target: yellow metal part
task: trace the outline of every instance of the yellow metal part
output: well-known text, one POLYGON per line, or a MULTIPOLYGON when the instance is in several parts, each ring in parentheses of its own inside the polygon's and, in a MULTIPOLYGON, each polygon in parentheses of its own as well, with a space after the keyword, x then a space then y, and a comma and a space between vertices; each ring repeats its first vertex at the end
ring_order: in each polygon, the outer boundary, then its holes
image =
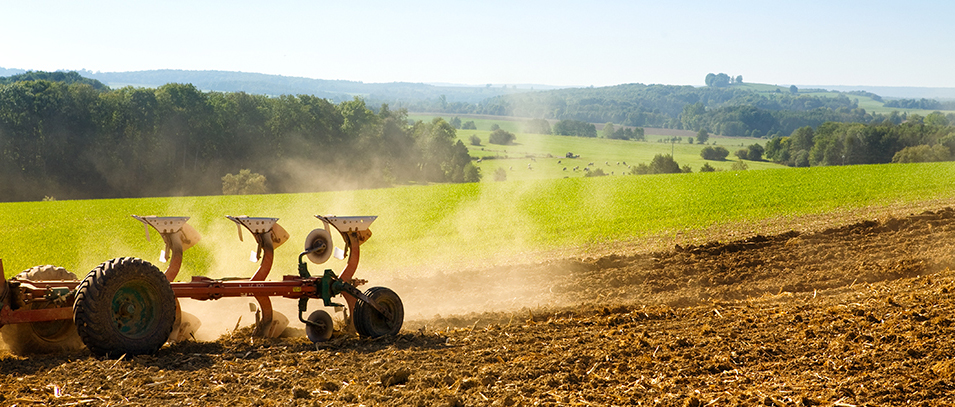
POLYGON ((273 248, 277 248, 289 240, 290 234, 281 226, 277 222, 272 226, 271 233, 271 237, 273 245, 273 248))
POLYGON ((182 244, 182 250, 184 251, 194 246, 201 240, 201 236, 199 232, 195 230, 192 226, 187 223, 182 226, 180 232, 180 236, 182 244))

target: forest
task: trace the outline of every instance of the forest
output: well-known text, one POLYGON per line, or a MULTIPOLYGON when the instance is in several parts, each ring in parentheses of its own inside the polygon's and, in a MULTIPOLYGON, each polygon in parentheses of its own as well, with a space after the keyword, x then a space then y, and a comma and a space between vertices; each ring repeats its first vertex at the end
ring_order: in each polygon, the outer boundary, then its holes
POLYGON ((247 169, 266 178, 267 193, 302 192, 423 182, 478 182, 481 173, 471 164, 466 146, 456 139, 455 129, 443 120, 409 123, 405 111, 383 105, 374 112, 359 98, 337 104, 309 95, 271 97, 244 93, 203 92, 189 84, 168 84, 154 89, 126 87, 113 90, 73 77, 38 79, 34 74, 0 83, 0 201, 222 194, 224 176, 247 169))
POLYGON ((884 105, 885 107, 889 107, 909 109, 938 110, 955 110, 955 101, 941 101, 933 99, 919 98, 921 99, 898 99, 886 101, 884 105))
MULTIPOLYGON (((539 118, 557 120, 574 120, 592 123, 612 122, 619 125, 639 127, 657 127, 698 131, 704 129, 712 133, 734 137, 770 137, 789 134, 802 126, 817 126, 829 121, 844 122, 881 122, 887 118, 899 124, 904 117, 869 113, 859 107, 857 101, 843 94, 821 96, 788 92, 760 93, 745 88, 730 86, 711 86, 703 87, 664 85, 646 85, 638 83, 596 88, 576 88, 522 93, 492 97, 478 103, 454 102, 438 99, 407 101, 396 104, 409 110, 458 114, 480 114, 539 118)), ((864 92, 856 92, 855 96, 865 96, 864 92)))
POLYGON ((814 128, 809 126, 801 127, 786 137, 774 137, 766 143, 764 152, 766 159, 787 165, 800 167, 838 165, 951 161, 955 148, 955 127, 945 115, 936 112, 926 116, 910 115, 905 123, 898 124, 885 120, 879 123, 848 123, 828 122, 814 128))

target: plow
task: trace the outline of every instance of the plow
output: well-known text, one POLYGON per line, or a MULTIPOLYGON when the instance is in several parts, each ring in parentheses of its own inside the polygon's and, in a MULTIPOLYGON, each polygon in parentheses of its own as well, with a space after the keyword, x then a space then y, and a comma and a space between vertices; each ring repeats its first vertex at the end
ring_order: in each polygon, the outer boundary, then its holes
POLYGON ((360 258, 360 247, 373 235, 369 229, 376 216, 315 216, 324 226, 310 232, 298 257, 298 271, 277 280, 270 280, 276 249, 289 240, 289 234, 277 222, 277 218, 238 216, 225 216, 237 227, 239 239, 243 240, 243 230, 252 235, 258 245, 250 259, 259 263, 251 277, 213 278, 193 275, 188 281, 177 281, 183 262, 184 252, 197 244, 202 236, 188 223, 189 217, 132 216, 143 225, 148 241, 152 229, 161 236, 164 244, 159 260, 168 265, 164 272, 148 261, 133 257, 114 258, 98 265, 81 280, 65 269, 51 266, 34 267, 0 283, 0 334, 13 352, 18 354, 47 353, 86 347, 95 355, 111 357, 154 353, 166 343, 189 339, 202 324, 197 317, 182 311, 179 298, 209 301, 230 297, 253 297, 250 307, 256 317, 252 335, 258 337, 278 337, 289 327, 289 319, 273 309, 271 298, 280 297, 298 300, 298 321, 303 324, 306 336, 314 343, 328 341, 335 333, 334 320, 324 308, 308 313, 309 300, 321 301, 321 307, 331 307, 344 313, 343 331, 369 338, 398 334, 404 319, 403 305, 397 294, 385 287, 373 287, 365 291, 358 289, 368 281, 354 278, 360 258), (333 256, 347 262, 339 274, 329 268, 313 277, 307 263, 323 264, 333 256), (337 232, 344 242, 343 250, 333 245, 332 232, 337 232))

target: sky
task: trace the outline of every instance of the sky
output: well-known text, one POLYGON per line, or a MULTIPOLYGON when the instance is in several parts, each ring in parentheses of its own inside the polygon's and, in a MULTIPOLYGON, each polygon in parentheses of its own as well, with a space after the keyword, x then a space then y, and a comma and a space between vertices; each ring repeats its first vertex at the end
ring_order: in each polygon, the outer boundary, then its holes
POLYGON ((955 1, 812 0, 792 1, 511 1, 320 1, 130 1, 90 0, 86 1, 0 0, 0 67, 33 70, 81 70, 115 72, 160 69, 239 71, 299 77, 376 82, 410 82, 469 84, 537 84, 561 86, 607 86, 625 83, 703 85, 706 74, 723 72, 748 82, 787 85, 838 85, 955 87, 955 1))

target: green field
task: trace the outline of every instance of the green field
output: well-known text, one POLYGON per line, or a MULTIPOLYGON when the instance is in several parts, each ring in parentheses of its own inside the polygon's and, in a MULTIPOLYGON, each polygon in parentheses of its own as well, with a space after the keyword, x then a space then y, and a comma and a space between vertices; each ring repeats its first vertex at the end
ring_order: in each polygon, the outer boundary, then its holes
MULTIPOLYGON (((246 231, 244 243, 238 240, 235 227, 224 215, 274 216, 292 234, 291 241, 278 249, 274 276, 295 273, 296 258, 308 231, 321 225, 313 214, 380 215, 371 228, 375 234, 363 248, 361 275, 368 279, 392 274, 411 275, 421 268, 452 273, 462 264, 478 265, 525 258, 538 251, 581 247, 612 241, 638 241, 643 238, 667 236, 718 226, 817 215, 868 207, 955 198, 955 163, 931 163, 765 170, 755 171, 560 179, 423 186, 304 194, 193 197, 12 203, 0 203, 0 253, 7 277, 35 264, 58 264, 83 274, 105 259, 122 256, 137 256, 155 262, 163 245, 158 235, 152 232, 152 242, 146 242, 142 225, 128 215, 193 216, 191 223, 205 238, 187 253, 183 273, 216 276, 250 276, 257 266, 247 260, 255 245, 246 231)), ((328 267, 340 270, 343 264, 333 264, 328 267)), ((325 267, 312 266, 314 272, 325 267)))
MULTIPOLYGON (((711 137, 707 145, 720 145, 730 151, 730 157, 723 161, 709 161, 701 159, 700 152, 704 145, 686 143, 687 137, 683 137, 684 142, 676 144, 656 142, 662 138, 671 136, 647 135, 648 142, 529 134, 518 134, 516 144, 504 146, 487 143, 489 131, 459 130, 458 135, 467 145, 470 135, 475 134, 482 139, 482 146, 469 146, 470 154, 483 159, 475 164, 481 169, 485 182, 492 182, 494 172, 499 168, 505 169, 508 180, 525 180, 584 177, 584 168, 589 166, 591 170, 599 168, 609 175, 618 176, 629 174, 631 166, 641 163, 649 164, 656 154, 671 154, 681 166, 688 164, 695 173, 706 163, 720 170, 729 170, 734 162, 736 151, 752 144, 764 144, 766 140, 716 137, 711 137), (581 156, 575 159, 568 159, 564 156, 569 152, 581 156), (575 172, 574 167, 579 167, 575 172)), ((779 168, 783 166, 766 161, 744 161, 750 170, 779 168)))
MULTIPOLYGON (((674 136, 655 134, 662 129, 646 129, 646 141, 633 141, 532 134, 521 133, 519 130, 524 120, 495 120, 462 118, 463 121, 475 120, 479 130, 457 130, 458 138, 467 145, 471 156, 482 160, 475 162, 484 175, 483 182, 494 182, 493 174, 499 168, 505 169, 507 180, 534 180, 583 177, 585 173, 584 168, 589 166, 591 171, 600 167, 606 174, 617 176, 628 174, 630 170, 626 165, 648 164, 656 154, 673 154, 674 158, 681 166, 688 164, 695 173, 706 163, 719 170, 729 170, 735 161, 735 152, 752 144, 766 144, 764 139, 711 136, 706 145, 720 145, 730 151, 730 156, 725 161, 706 161, 701 158, 700 151, 705 145, 687 143, 690 136, 682 136, 681 143, 658 142, 674 136), (516 133, 516 143, 509 145, 488 144, 491 124, 497 124, 503 129, 516 133), (470 145, 470 135, 477 135, 481 140, 481 146, 470 145), (564 158, 569 151, 581 157, 574 159, 564 158)), ((779 168, 783 166, 766 161, 745 161, 750 170, 779 168)), ((433 116, 410 116, 415 120, 431 121, 433 116)))

